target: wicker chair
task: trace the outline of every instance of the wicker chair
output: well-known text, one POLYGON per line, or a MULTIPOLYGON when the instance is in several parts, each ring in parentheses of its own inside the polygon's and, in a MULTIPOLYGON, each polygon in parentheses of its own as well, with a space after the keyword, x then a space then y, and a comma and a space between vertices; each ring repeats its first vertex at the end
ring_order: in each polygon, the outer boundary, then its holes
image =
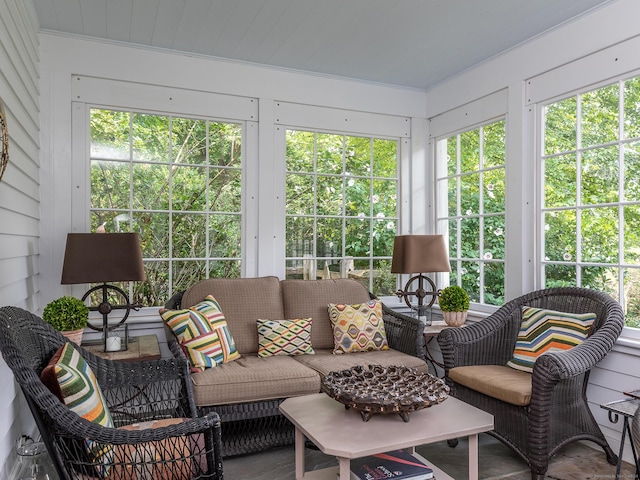
POLYGON ((219 417, 215 412, 197 419, 187 364, 174 358, 145 362, 112 362, 96 356, 77 346, 78 350, 94 372, 104 396, 116 427, 147 421, 175 418, 185 418, 183 422, 157 428, 134 429, 106 428, 82 418, 68 408, 42 383, 39 375, 55 352, 68 340, 38 317, 22 309, 14 307, 2 307, 0 311, 0 350, 22 390, 55 466, 60 479, 89 478, 97 472, 87 453, 87 441, 107 448, 112 452, 106 476, 98 476, 110 479, 139 478, 203 479, 222 480, 221 430, 219 417))
POLYGON ((523 458, 530 467, 532 479, 539 480, 544 478, 551 457, 567 444, 581 440, 591 440, 602 447, 610 464, 615 465, 617 458, 604 437, 587 404, 586 392, 590 370, 608 354, 620 334, 624 324, 624 316, 620 305, 606 294, 593 290, 574 287, 557 287, 533 292, 512 300, 488 317, 464 328, 445 329, 438 337, 448 382, 453 396, 494 415, 494 430, 489 433, 503 442, 523 458), (453 367, 472 365, 505 365, 511 358, 521 323, 523 306, 528 306, 577 313, 593 312, 597 316, 592 334, 582 344, 561 353, 548 353, 538 357, 533 370, 531 400, 529 405, 517 406, 478 392, 454 382, 447 376, 453 367))

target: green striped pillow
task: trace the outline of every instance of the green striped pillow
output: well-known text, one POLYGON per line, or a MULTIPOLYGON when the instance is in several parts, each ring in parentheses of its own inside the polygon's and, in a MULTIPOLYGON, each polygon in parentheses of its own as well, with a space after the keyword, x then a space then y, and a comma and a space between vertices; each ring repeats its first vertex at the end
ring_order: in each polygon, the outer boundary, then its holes
MULTIPOLYGON (((93 371, 80 354, 69 341, 68 342, 57 351, 41 374, 42 381, 68 408, 86 420, 93 422, 105 427, 113 428, 114 424, 105 400, 93 371)), ((108 472, 108 464, 112 463, 113 453, 112 446, 100 444, 87 439, 86 445, 90 462, 95 463, 99 476, 105 476, 108 472)))
POLYGON ((576 314, 524 306, 523 311, 523 317, 512 359, 508 361, 507 365, 512 368, 527 372, 532 373, 534 364, 538 356, 548 352, 564 351, 582 343, 591 332, 596 317, 595 313, 576 314))

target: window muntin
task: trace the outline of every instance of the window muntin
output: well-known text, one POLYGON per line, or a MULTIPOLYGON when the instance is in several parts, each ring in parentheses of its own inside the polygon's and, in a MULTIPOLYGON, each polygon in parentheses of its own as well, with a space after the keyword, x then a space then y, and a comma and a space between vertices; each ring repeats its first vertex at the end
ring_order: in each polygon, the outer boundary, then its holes
POLYGON ((165 304, 172 292, 183 290, 198 280, 210 277, 240 277, 241 270, 242 200, 242 125, 205 119, 187 118, 169 115, 91 108, 90 113, 90 217, 91 231, 122 232, 139 232, 147 280, 132 285, 132 301, 148 306, 165 304))
POLYGON ((396 289, 396 276, 390 273, 392 250, 398 222, 397 204, 398 192, 397 172, 399 140, 289 129, 286 133, 286 278, 355 278, 376 295, 392 295, 396 289))
POLYGON ((505 120, 500 120, 438 141, 436 156, 438 197, 447 203, 439 206, 438 231, 448 237, 451 266, 450 283, 462 286, 469 294, 472 302, 489 305, 500 305, 504 302, 505 259, 505 194, 506 188, 505 165, 505 120))
POLYGON ((543 108, 542 165, 542 222, 544 226, 542 252, 541 271, 544 287, 575 285, 603 290, 613 296, 624 306, 627 326, 640 327, 640 233, 637 227, 640 221, 640 142, 640 76, 608 85, 555 102, 543 108))

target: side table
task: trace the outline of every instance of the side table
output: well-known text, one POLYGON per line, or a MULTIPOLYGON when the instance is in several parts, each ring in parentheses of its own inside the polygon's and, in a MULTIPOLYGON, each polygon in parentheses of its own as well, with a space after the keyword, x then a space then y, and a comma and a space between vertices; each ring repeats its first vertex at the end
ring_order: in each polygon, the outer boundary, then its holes
POLYGON ((436 338, 441 331, 447 328, 451 328, 445 323, 439 324, 434 324, 425 326, 423 333, 425 341, 425 361, 430 364, 433 368, 436 376, 438 376, 438 367, 442 370, 444 376, 444 367, 443 363, 435 359, 429 348, 429 344, 436 338))
POLYGON ((105 352, 102 341, 94 342, 89 341, 81 344, 82 348, 96 355, 109 360, 118 361, 144 361, 160 359, 161 355, 158 339, 156 335, 143 335, 135 337, 129 337, 128 349, 124 351, 110 352, 105 352))
POLYGON ((627 434, 631 441, 631 447, 634 461, 636 468, 636 479, 640 472, 637 453, 631 437, 631 431, 629 421, 634 415, 640 404, 640 400, 636 398, 628 398, 607 403, 600 406, 608 412, 608 418, 611 423, 617 423, 621 414, 623 417, 623 425, 621 437, 615 476, 616 480, 620 479, 620 472, 622 464, 622 460, 627 434))

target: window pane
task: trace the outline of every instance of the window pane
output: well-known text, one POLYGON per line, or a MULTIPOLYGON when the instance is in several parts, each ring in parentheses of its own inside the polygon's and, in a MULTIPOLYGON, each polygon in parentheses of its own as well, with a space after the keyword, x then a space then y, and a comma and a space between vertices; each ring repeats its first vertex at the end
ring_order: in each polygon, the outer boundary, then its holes
POLYGON ((136 161, 148 162, 169 163, 171 157, 169 153, 170 143, 169 117, 165 116, 136 113, 132 113, 132 143, 133 159, 136 161))
POLYGON ((501 306, 504 302, 504 289, 505 267, 504 263, 491 262, 493 263, 485 263, 484 270, 485 287, 484 292, 484 303, 490 305, 501 306))
POLYGON ((484 213, 497 213, 505 211, 505 170, 501 168, 493 170, 486 171, 483 175, 484 190, 483 194, 484 202, 484 213))
POLYGON ((484 140, 483 149, 483 167, 486 168, 505 165, 505 121, 501 121, 483 127, 484 140))
POLYGON ((206 257, 206 217, 202 215, 174 213, 172 217, 173 221, 173 232, 172 236, 173 248, 173 257, 180 258, 202 258, 206 257))
POLYGON ((585 151, 582 156, 582 204, 591 205, 595 204, 617 202, 618 200, 618 181, 619 177, 618 158, 618 151, 617 147, 608 147, 585 151))
POLYGON ((314 222, 312 218, 296 217, 287 217, 286 224, 286 257, 301 257, 313 254, 314 226, 314 222))
POLYGON ((156 209, 169 210, 169 166, 166 164, 138 163, 134 163, 132 167, 133 172, 132 196, 134 209, 156 209))
POLYGON ((556 211, 546 212, 544 218, 544 224, 545 260, 556 261, 576 261, 576 245, 577 231, 576 214, 575 210, 556 211))
POLYGON ((623 263, 628 264, 640 265, 640 230, 638 227, 640 224, 640 205, 628 205, 623 207, 624 229, 624 253, 623 263))
POLYGON ((629 201, 640 201, 640 143, 631 143, 623 146, 624 158, 624 200, 629 201))
POLYGON ((576 205, 576 200, 577 174, 575 154, 569 154, 545 159, 545 165, 544 206, 548 208, 576 205))
POLYGON ((346 173, 349 175, 362 175, 366 176, 371 175, 371 156, 370 139, 368 138, 356 137, 346 137, 345 166, 346 173))
POLYGON ((349 216, 371 216, 371 184, 369 179, 355 178, 348 178, 345 188, 345 214, 349 216))
POLYGON ((479 130, 471 130, 460 135, 460 171, 467 172, 478 170, 480 167, 480 158, 479 154, 480 150, 480 144, 479 140, 480 136, 479 130))
POLYGON ((461 270, 461 286, 468 292, 471 302, 480 303, 480 262, 463 261, 461 270))
POLYGON ((383 218, 396 217, 397 215, 397 181, 379 180, 373 180, 373 194, 372 198, 373 210, 373 215, 378 218, 381 213, 383 218))
POLYGON ((572 97, 548 106, 545 109, 545 124, 544 153, 547 155, 575 150, 577 145, 577 97, 572 97))
POLYGON ((373 156, 374 160, 373 165, 373 173, 374 177, 397 178, 397 141, 378 139, 373 139, 373 156))
POLYGON ((314 144, 315 138, 312 132, 308 132, 292 130, 287 130, 286 135, 286 167, 287 171, 296 172, 314 172, 313 162, 314 156, 314 144))
POLYGON ((130 117, 128 112, 114 111, 91 109, 90 128, 91 143, 90 152, 91 158, 109 160, 130 160, 130 117), (104 127, 108 124, 108 128, 104 127))
POLYGON ((172 160, 174 163, 189 164, 206 164, 206 121, 180 118, 174 118, 172 122, 172 160))
POLYGON ((172 182, 173 186, 172 193, 172 205, 174 210, 189 211, 204 211, 206 208, 206 178, 207 172, 205 168, 201 167, 177 166, 173 168, 172 177, 172 182))
POLYGON ((343 244, 342 238, 343 230, 343 222, 341 218, 318 218, 316 223, 317 227, 317 244, 316 255, 320 257, 331 257, 338 258, 342 256, 343 244))
POLYGON ((581 120, 582 134, 582 147, 612 142, 618 140, 618 108, 619 104, 618 85, 615 84, 610 86, 605 87, 586 93, 582 97, 582 116, 581 120))
MULTIPOLYGON (((220 212, 235 212, 240 213, 242 209, 242 198, 241 194, 242 178, 242 173, 239 169, 217 168, 210 168, 209 173, 210 177, 209 186, 210 206, 209 210, 220 212)), ((204 196, 204 190, 201 195, 204 196)))
POLYGON ((210 248, 209 257, 218 258, 237 258, 241 257, 241 215, 211 215, 209 219, 209 236, 210 248))
POLYGON ((635 77, 624 82, 624 135, 626 139, 640 137, 640 77, 635 77))
POLYGON ((479 208, 479 185, 480 177, 479 173, 461 176, 460 178, 460 191, 461 213, 468 215, 476 214, 480 213, 479 208))
POLYGON ((601 267, 587 266, 582 268, 581 276, 582 278, 582 285, 586 287, 602 291, 610 295, 616 300, 618 296, 618 268, 612 267, 601 267))
POLYGON ((549 288, 565 286, 574 286, 577 284, 576 267, 572 265, 546 265, 544 271, 545 283, 543 288, 549 288))
POLYGON ((111 162, 96 160, 91 163, 90 175, 91 205, 92 209, 102 208, 123 209, 128 209, 130 201, 130 176, 131 164, 122 162, 111 162))
POLYGON ((288 174, 286 177, 286 197, 287 195, 286 210, 286 214, 308 215, 313 214, 314 206, 314 189, 313 185, 314 179, 312 175, 288 174))
POLYGON ((618 245, 617 238, 619 234, 618 213, 617 207, 604 207, 602 208, 592 208, 582 211, 582 260, 586 262, 611 263, 618 263, 618 245))
POLYGON ((504 236, 504 231, 505 225, 503 216, 497 216, 493 217, 486 217, 484 221, 484 241, 483 258, 488 260, 493 259, 504 259, 504 247, 505 243, 504 236))
POLYGON ((340 135, 322 134, 317 134, 316 140, 317 148, 316 170, 318 173, 333 174, 343 174, 344 136, 340 135))
POLYGON ((371 255, 370 237, 371 225, 371 221, 363 218, 347 218, 345 221, 345 255, 352 257, 367 257, 371 255))
POLYGON ((317 215, 343 215, 343 178, 339 177, 317 176, 317 188, 316 192, 317 200, 317 215))
POLYGON ((214 166, 242 168, 242 127, 238 124, 234 124, 215 122, 209 123, 209 164, 214 166))

